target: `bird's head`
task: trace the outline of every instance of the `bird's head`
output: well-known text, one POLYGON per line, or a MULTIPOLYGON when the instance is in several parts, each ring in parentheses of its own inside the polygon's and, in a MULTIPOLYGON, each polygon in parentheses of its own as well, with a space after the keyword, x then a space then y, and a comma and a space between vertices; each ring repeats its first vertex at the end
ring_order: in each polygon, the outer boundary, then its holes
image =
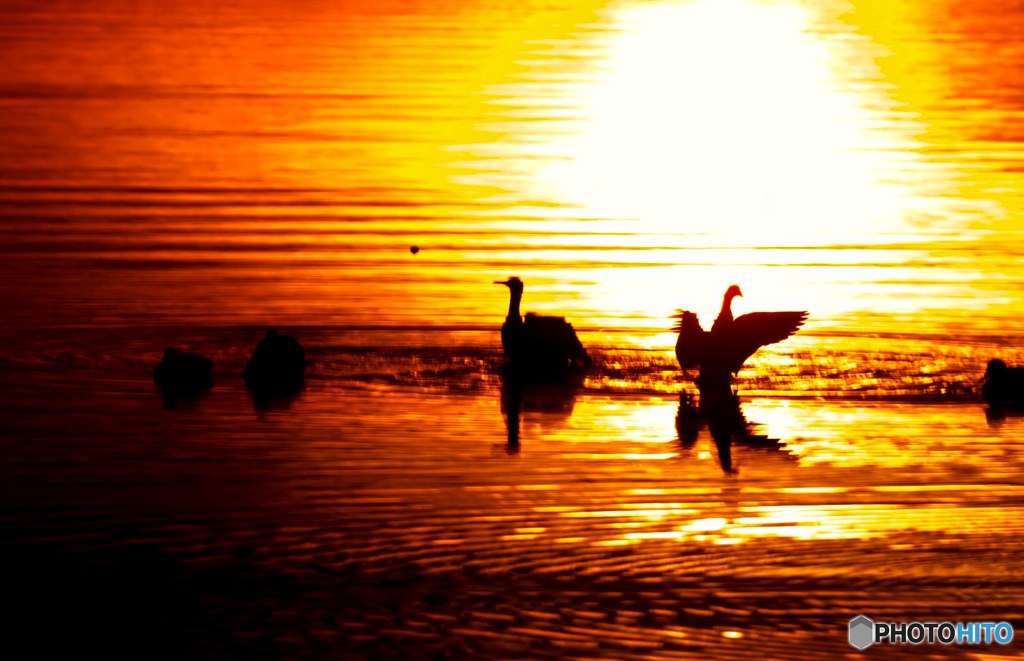
POLYGON ((513 293, 522 293, 523 289, 523 283, 521 279, 514 276, 509 278, 505 281, 495 281, 494 285, 495 284, 499 284, 507 286, 513 293))
POLYGON ((998 359, 994 359, 989 362, 986 370, 985 377, 987 379, 1006 373, 1008 369, 1004 361, 998 359))
POLYGON ((736 297, 744 297, 738 285, 731 285, 727 290, 725 294, 726 299, 730 300, 736 297))

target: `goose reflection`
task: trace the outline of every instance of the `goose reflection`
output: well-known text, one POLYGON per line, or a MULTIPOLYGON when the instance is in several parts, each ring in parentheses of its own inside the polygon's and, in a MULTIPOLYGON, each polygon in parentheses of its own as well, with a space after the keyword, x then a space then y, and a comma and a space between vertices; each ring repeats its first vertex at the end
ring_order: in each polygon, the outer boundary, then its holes
POLYGON ((579 375, 567 375, 561 378, 544 380, 527 379, 517 375, 513 372, 506 372, 503 379, 500 403, 502 413, 506 418, 508 437, 506 449, 511 455, 519 451, 521 438, 520 429, 521 421, 529 418, 538 422, 563 424, 571 418, 577 393, 582 384, 583 377, 579 375))
POLYGON ((1024 409, 1002 406, 989 406, 984 410, 986 421, 991 428, 1001 427, 1009 419, 1020 419, 1024 418, 1024 409))
POLYGON ((732 449, 734 444, 778 453, 787 460, 796 460, 781 441, 755 432, 756 423, 749 422, 742 412, 739 397, 726 385, 718 389, 703 388, 700 392, 699 405, 695 404, 693 397, 685 392, 681 394, 679 408, 676 419, 678 439, 682 451, 688 451, 695 445, 702 430, 706 426, 715 444, 722 470, 725 474, 736 474, 739 470, 733 466, 732 449))

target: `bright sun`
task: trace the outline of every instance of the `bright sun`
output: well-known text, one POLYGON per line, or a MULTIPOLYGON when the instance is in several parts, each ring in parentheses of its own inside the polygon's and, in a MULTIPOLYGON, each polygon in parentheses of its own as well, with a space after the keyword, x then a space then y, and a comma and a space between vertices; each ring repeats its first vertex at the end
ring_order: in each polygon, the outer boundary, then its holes
MULTIPOLYGON (((971 217, 956 192, 963 175, 952 163, 930 157, 919 137, 928 128, 922 115, 896 100, 895 85, 912 86, 922 81, 885 78, 876 60, 889 52, 850 24, 825 12, 787 0, 685 0, 654 3, 616 2, 597 12, 599 20, 555 39, 526 42, 516 62, 523 69, 480 91, 492 111, 475 127, 493 139, 450 149, 474 157, 456 165, 472 172, 452 179, 493 191, 488 200, 503 204, 494 223, 519 242, 518 230, 536 229, 539 219, 547 232, 566 232, 606 265, 585 270, 588 287, 567 286, 582 314, 585 310, 615 310, 619 327, 651 325, 682 305, 712 319, 728 284, 739 283, 750 298, 736 300, 735 311, 813 308, 817 319, 838 318, 860 310, 909 314, 942 299, 959 305, 983 305, 958 283, 973 279, 971 271, 945 271, 949 285, 935 284, 924 299, 913 284, 922 275, 907 263, 927 257, 934 241, 969 241, 971 217), (667 297, 665 287, 684 290, 667 297), (892 283, 905 283, 895 296, 892 283)), ((554 250, 543 254, 546 276, 556 281, 579 281, 581 254, 554 250)), ((508 254, 488 253, 480 258, 518 260, 522 256, 511 249, 508 254)), ((550 239, 534 237, 534 247, 550 239)))
MULTIPOLYGON (((601 29, 578 35, 577 47, 589 49, 589 70, 558 78, 540 70, 526 82, 494 86, 495 104, 509 108, 504 117, 546 119, 542 122, 501 122, 493 130, 504 135, 478 152, 495 168, 470 177, 474 183, 493 185, 509 192, 500 198, 516 204, 540 200, 574 207, 576 217, 643 220, 642 233, 716 234, 718 245, 800 245, 906 231, 905 219, 931 203, 888 174, 906 170, 914 135, 921 128, 908 118, 901 120, 902 131, 873 131, 869 120, 882 108, 893 106, 882 85, 852 91, 842 89, 832 67, 843 56, 809 31, 810 14, 802 7, 743 0, 699 0, 684 3, 616 5, 604 11, 601 29), (553 97, 572 109, 559 115, 551 109, 553 97)), ((555 47, 541 53, 558 58, 566 49, 555 47)))

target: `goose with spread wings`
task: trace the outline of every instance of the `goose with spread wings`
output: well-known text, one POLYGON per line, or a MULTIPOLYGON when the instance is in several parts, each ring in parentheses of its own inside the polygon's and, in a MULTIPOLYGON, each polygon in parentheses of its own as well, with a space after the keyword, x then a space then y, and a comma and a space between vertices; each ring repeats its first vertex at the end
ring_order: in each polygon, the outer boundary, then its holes
POLYGON ((685 370, 696 367, 700 369, 700 377, 703 382, 711 381, 728 383, 744 364, 760 347, 779 342, 793 335, 807 319, 808 311, 753 312, 734 319, 731 309, 732 299, 743 294, 737 285, 732 285, 726 290, 721 310, 710 331, 704 331, 695 313, 683 309, 673 317, 679 320, 673 329, 679 333, 675 351, 680 365, 685 370))

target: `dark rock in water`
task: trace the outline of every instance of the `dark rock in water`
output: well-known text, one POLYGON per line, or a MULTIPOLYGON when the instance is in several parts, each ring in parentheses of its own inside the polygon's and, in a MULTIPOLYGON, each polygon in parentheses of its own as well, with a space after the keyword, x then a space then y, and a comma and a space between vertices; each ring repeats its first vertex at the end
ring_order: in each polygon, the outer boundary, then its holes
POLYGON ((174 398, 194 395, 212 386, 211 372, 214 365, 212 361, 205 357, 197 354, 181 352, 174 348, 166 348, 162 362, 153 371, 154 380, 166 398, 174 398))
POLYGON ((289 396, 300 392, 303 382, 303 374, 306 364, 304 349, 293 337, 279 334, 271 329, 259 343, 245 371, 245 380, 248 388, 258 400, 266 400, 289 396))
POLYGON ((983 381, 982 395, 986 402, 994 406, 1010 404, 1011 405, 1024 405, 1024 368, 1020 367, 1009 368, 1001 359, 995 359, 989 362, 983 381))

